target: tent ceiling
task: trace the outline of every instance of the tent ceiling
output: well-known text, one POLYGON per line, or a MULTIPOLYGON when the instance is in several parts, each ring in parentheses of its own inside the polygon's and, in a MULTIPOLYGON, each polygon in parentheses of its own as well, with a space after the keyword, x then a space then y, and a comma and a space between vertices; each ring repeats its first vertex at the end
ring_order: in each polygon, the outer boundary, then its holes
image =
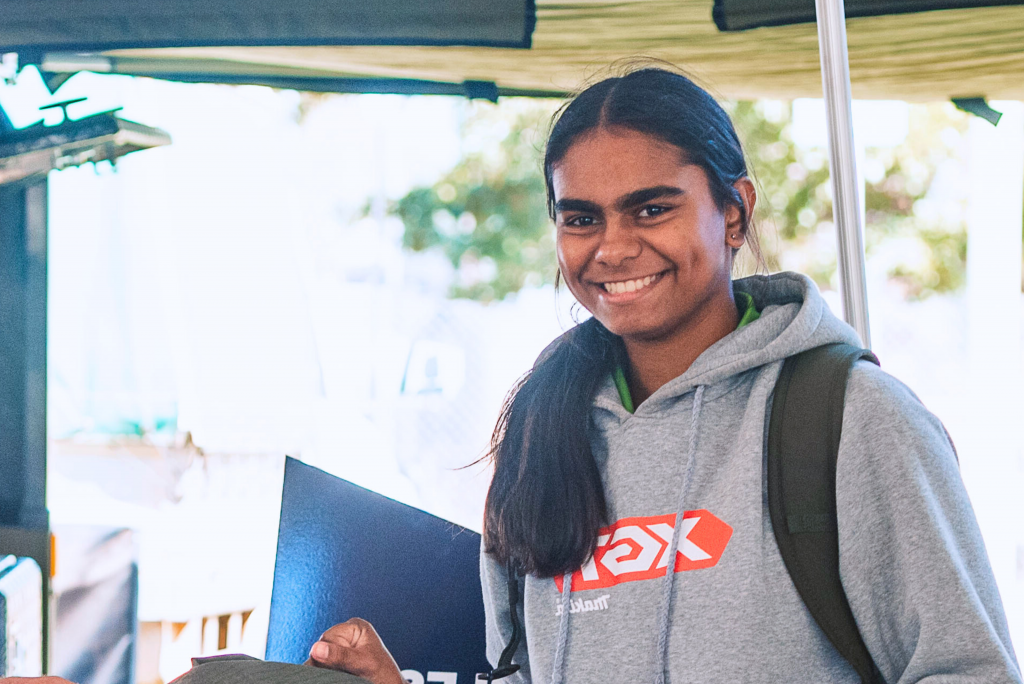
MULTIPOLYGON (((712 20, 712 0, 537 0, 537 24, 531 50, 441 47, 326 47, 184 48, 122 51, 107 54, 133 58, 134 69, 120 69, 124 73, 168 73, 160 63, 170 59, 192 71, 260 73, 271 69, 324 77, 381 77, 456 82, 467 80, 494 81, 500 88, 569 92, 613 61, 642 55, 677 63, 717 93, 732 98, 822 96, 816 28, 811 24, 764 28, 734 33, 719 33, 712 20)), ((1011 6, 937 11, 848 20, 848 33, 851 77, 854 97, 870 99, 944 100, 952 97, 983 96, 993 99, 1024 99, 1024 6, 1011 6)))

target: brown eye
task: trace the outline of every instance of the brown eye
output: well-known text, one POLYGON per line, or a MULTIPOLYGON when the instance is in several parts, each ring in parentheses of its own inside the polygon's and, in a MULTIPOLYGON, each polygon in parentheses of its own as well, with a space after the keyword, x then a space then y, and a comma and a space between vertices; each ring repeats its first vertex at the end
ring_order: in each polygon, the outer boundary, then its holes
POLYGON ((658 205, 649 205, 644 207, 640 210, 639 215, 642 218, 651 218, 656 217, 664 213, 669 208, 658 205))
POLYGON ((594 217, 590 216, 578 216, 564 222, 567 226, 580 227, 592 227, 595 223, 594 217))

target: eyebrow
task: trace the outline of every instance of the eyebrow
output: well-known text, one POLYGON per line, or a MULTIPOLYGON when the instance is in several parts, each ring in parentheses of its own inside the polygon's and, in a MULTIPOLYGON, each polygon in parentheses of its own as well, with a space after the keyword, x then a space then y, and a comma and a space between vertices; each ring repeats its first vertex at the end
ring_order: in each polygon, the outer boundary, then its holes
MULTIPOLYGON (((618 211, 624 211, 646 203, 659 198, 678 196, 684 194, 684 190, 679 187, 664 185, 641 189, 628 193, 617 199, 614 206, 618 211)), ((602 212, 600 205, 588 200, 567 198, 559 200, 555 203, 555 212, 576 211, 594 213, 602 212)))
POLYGON ((601 209, 596 203, 587 200, 575 199, 560 199, 555 204, 555 212, 576 211, 594 213, 600 213, 601 209))
POLYGON ((684 194, 684 192, 681 188, 673 186, 662 185, 633 191, 619 198, 615 204, 616 209, 621 211, 645 204, 655 199, 677 196, 684 194))

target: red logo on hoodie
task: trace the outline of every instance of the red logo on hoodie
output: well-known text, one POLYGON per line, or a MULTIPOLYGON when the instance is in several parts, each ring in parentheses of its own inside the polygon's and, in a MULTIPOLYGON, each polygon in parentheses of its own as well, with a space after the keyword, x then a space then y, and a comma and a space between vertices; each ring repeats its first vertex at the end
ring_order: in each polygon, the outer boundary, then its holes
MULTIPOLYGON (((593 556, 583 568, 573 573, 571 591, 577 591, 605 588, 622 583, 664 577, 668 561, 665 557, 672 535, 676 518, 675 514, 657 516, 625 518, 599 531, 598 544, 593 556)), ((730 540, 733 529, 708 510, 684 511, 674 566, 675 572, 704 569, 716 565, 730 540)), ((560 592, 562 588, 562 577, 558 577, 554 580, 560 592)))

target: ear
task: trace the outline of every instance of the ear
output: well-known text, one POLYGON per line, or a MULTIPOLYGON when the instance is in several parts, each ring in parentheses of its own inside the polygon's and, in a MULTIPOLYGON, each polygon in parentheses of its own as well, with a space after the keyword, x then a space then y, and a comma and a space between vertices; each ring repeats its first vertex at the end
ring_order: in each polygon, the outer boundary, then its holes
POLYGON ((733 186, 740 195, 744 208, 742 212, 738 206, 730 205, 725 211, 725 241, 732 249, 738 249, 742 247, 745 241, 747 228, 756 203, 756 189, 750 178, 744 177, 735 182, 733 186))

